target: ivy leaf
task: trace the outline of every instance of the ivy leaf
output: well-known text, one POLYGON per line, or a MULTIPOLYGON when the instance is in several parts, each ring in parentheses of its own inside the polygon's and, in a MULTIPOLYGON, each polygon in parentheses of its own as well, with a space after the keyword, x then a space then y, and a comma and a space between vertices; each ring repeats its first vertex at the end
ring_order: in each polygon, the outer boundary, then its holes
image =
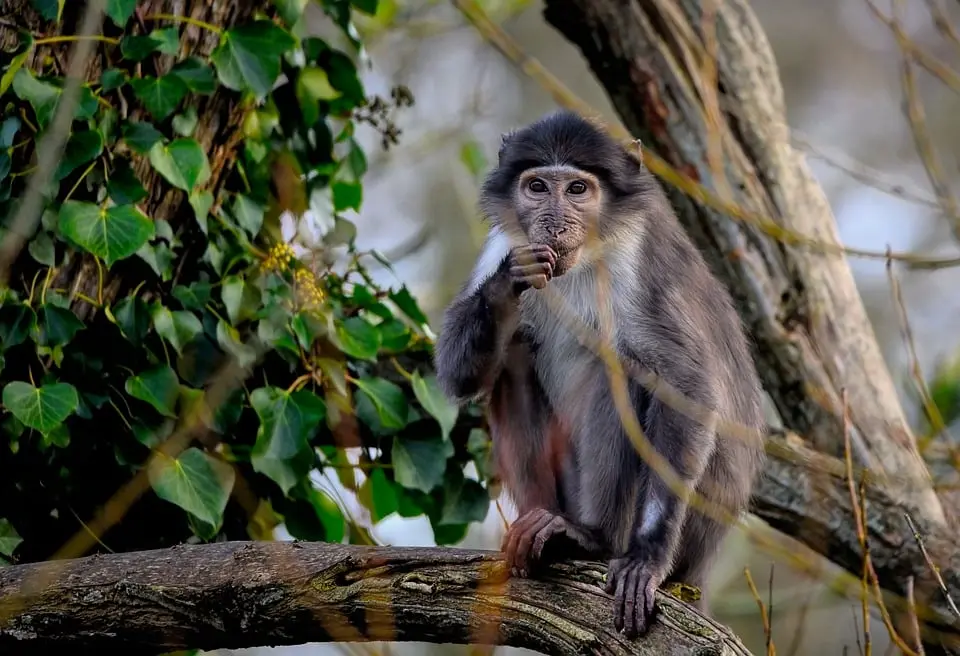
POLYGON ((326 415, 326 406, 322 399, 308 390, 299 390, 291 393, 276 387, 264 387, 254 390, 249 401, 260 419, 256 442, 251 453, 251 464, 255 470, 271 478, 286 492, 296 483, 297 474, 305 475, 313 461, 313 455, 309 447, 309 441, 326 415), (310 457, 305 470, 304 465, 310 457))
POLYGON ((152 314, 154 327, 158 334, 173 346, 180 356, 184 348, 189 344, 204 330, 200 320, 190 311, 180 311, 172 312, 168 309, 160 305, 155 305, 152 314))
POLYGON ((190 56, 176 63, 171 69, 169 74, 178 77, 190 91, 202 94, 212 94, 216 88, 216 77, 212 68, 197 56, 190 56))
POLYGON ((391 290, 389 294, 390 300, 408 317, 420 326, 424 326, 428 324, 428 320, 421 310, 418 304, 405 285, 403 285, 400 290, 395 291, 391 290))
POLYGON ((396 319, 391 318, 380 323, 377 327, 381 336, 381 342, 382 348, 397 352, 403 351, 407 347, 410 342, 412 334, 408 327, 402 322, 396 319))
POLYGON ((13 82, 16 76, 21 69, 26 59, 32 51, 34 44, 34 37, 28 32, 22 29, 17 31, 18 41, 16 48, 4 52, 0 69, 0 97, 4 94, 13 82))
POLYGON ((340 212, 349 209, 353 209, 359 212, 362 202, 362 185, 355 183, 348 183, 337 181, 331 185, 333 195, 335 211, 340 212))
POLYGON ((339 348, 346 354, 358 359, 375 361, 380 345, 380 334, 377 328, 361 317, 355 316, 347 319, 336 326, 335 332, 339 348))
POLYGON ((254 286, 246 283, 241 276, 229 276, 223 279, 221 290, 221 297, 231 324, 236 325, 243 321, 254 317, 260 305, 260 291, 254 286))
POLYGON ((371 517, 375 523, 387 517, 398 510, 398 503, 397 494, 393 484, 386 476, 382 468, 377 467, 373 469, 362 485, 359 493, 364 504, 371 512, 371 517))
POLYGON ((134 204, 146 198, 148 193, 141 183, 133 169, 126 160, 119 160, 106 184, 108 194, 113 202, 119 205, 134 204))
POLYGON ((155 458, 147 470, 151 485, 158 497, 176 505, 200 520, 215 527, 219 527, 235 481, 235 472, 232 466, 207 454, 194 446, 183 451, 176 459, 166 458, 155 458))
POLYGON ((81 166, 99 156, 103 149, 104 144, 103 137, 98 130, 85 130, 71 135, 54 175, 54 180, 59 181, 81 166))
POLYGON ((179 47, 179 31, 173 27, 152 30, 148 35, 130 35, 123 37, 120 43, 121 54, 127 60, 139 62, 154 52, 173 55, 177 54, 179 47))
POLYGON ((489 510, 490 504, 490 497, 487 491, 478 481, 464 477, 460 470, 455 470, 457 475, 453 477, 453 481, 447 480, 444 486, 444 503, 437 525, 446 526, 483 522, 489 510))
POLYGON ((136 0, 107 0, 105 12, 118 27, 123 28, 135 10, 136 4, 136 0))
POLYGON ((155 227, 153 221, 133 205, 113 206, 106 210, 92 203, 76 201, 67 201, 60 207, 59 222, 61 233, 82 248, 97 256, 109 267, 114 263, 132 255, 155 235, 155 227))
POLYGON ((37 315, 31 307, 22 303, 8 303, 0 307, 0 347, 5 350, 23 343, 37 326, 37 315))
POLYGON ((53 240, 49 233, 41 230, 28 245, 28 250, 31 256, 39 263, 52 267, 56 266, 56 253, 53 240))
POLYGON ((52 117, 61 94, 61 89, 53 84, 36 79, 28 70, 20 68, 13 77, 12 85, 15 93, 20 99, 29 102, 33 108, 40 128, 45 128, 52 117))
POLYGON ((150 315, 146 303, 138 297, 126 297, 117 303, 113 312, 108 314, 112 314, 112 320, 120 329, 125 338, 138 347, 150 328, 150 315))
POLYGON ((65 0, 33 0, 32 4, 37 11, 43 18, 49 21, 60 21, 64 5, 65 0))
POLYGON ((172 121, 172 126, 175 132, 183 137, 187 137, 191 136, 197 125, 198 121, 198 117, 194 107, 188 106, 183 112, 175 116, 172 121))
POLYGON ((192 191, 194 187, 207 181, 210 175, 210 169, 206 154, 198 142, 191 138, 180 138, 168 144, 155 143, 149 152, 149 158, 152 165, 169 183, 188 192, 192 191))
POLYGON ((38 388, 26 382, 14 381, 3 387, 2 401, 6 409, 23 424, 45 435, 49 433, 77 410, 79 399, 75 386, 67 383, 51 383, 38 388))
POLYGON ((145 154, 149 152, 156 143, 163 140, 163 134, 154 127, 152 123, 143 121, 135 123, 126 123, 122 130, 124 139, 129 147, 136 152, 140 154, 145 154))
POLYGON ((382 427, 388 430, 400 430, 406 426, 410 412, 410 408, 401 388, 394 383, 382 378, 373 378, 367 377, 355 381, 359 389, 358 396, 366 397, 377 411, 377 415, 382 427))
POLYGON ((42 306, 43 320, 40 341, 44 346, 64 346, 71 341, 77 332, 85 328, 84 323, 68 308, 59 306, 49 302, 42 306))
POLYGON ((271 90, 280 72, 281 56, 295 45, 295 40, 289 33, 268 20, 259 20, 227 30, 221 35, 220 42, 211 55, 211 59, 215 66, 221 82, 229 88, 237 91, 250 90, 259 98, 266 96, 271 90))
POLYGON ((208 227, 207 218, 214 201, 213 193, 206 191, 194 191, 189 196, 189 203, 194 211, 195 217, 204 235, 208 235, 208 227))
POLYGON ((14 551, 23 541, 21 537, 11 523, 6 519, 0 519, 0 554, 7 558, 12 558, 14 551))
POLYGON ((396 436, 393 441, 392 452, 392 460, 396 482, 405 487, 429 493, 442 484, 448 458, 455 454, 452 442, 437 437, 427 438, 413 438, 396 436))
POLYGON ((212 294, 213 284, 204 282, 196 282, 188 286, 179 285, 173 288, 172 294, 181 304, 187 310, 201 310, 210 300, 212 294))
POLYGON ((238 331, 221 319, 217 324, 216 331, 217 342, 224 350, 232 355, 236 358, 238 365, 245 368, 253 364, 257 358, 257 353, 254 347, 242 341, 238 331))
POLYGON ((232 212, 239 225, 252 237, 256 237, 259 233, 261 229, 265 212, 265 208, 249 197, 242 194, 237 194, 232 205, 232 212))
POLYGON ((106 69, 101 76, 101 92, 108 92, 117 89, 126 83, 126 75, 121 69, 106 69))
POLYGON ((129 81, 137 98, 141 101, 152 116, 159 120, 163 120, 171 114, 188 92, 188 87, 178 76, 167 75, 160 78, 145 76, 141 78, 134 78, 129 81))
POLYGON ((179 393, 179 379, 173 369, 166 365, 160 365, 127 379, 125 383, 125 389, 132 397, 147 402, 163 415, 169 417, 176 417, 175 408, 179 393))
POLYGON ((15 116, 10 116, 0 123, 0 149, 6 149, 11 148, 14 144, 16 135, 21 127, 21 120, 15 116))
POLYGON ((363 12, 372 15, 376 14, 378 5, 378 0, 350 0, 351 5, 363 12))
POLYGON ((414 371, 411 382, 416 397, 425 410, 437 420, 440 425, 443 438, 448 439, 459 415, 459 408, 450 402, 440 389, 437 383, 436 376, 432 374, 423 379, 418 372, 414 371))

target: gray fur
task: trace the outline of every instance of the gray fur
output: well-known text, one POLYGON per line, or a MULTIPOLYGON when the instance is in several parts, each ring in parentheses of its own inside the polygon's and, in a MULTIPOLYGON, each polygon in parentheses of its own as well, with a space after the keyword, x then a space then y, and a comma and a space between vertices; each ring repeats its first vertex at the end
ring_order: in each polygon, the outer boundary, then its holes
MULTIPOLYGON (((630 397, 647 438, 691 488, 737 515, 745 509, 763 461, 761 390, 744 331, 725 287, 718 281, 677 220, 661 187, 621 146, 578 116, 561 111, 504 137, 499 164, 485 182, 481 204, 493 225, 492 249, 481 254, 475 274, 447 309, 436 347, 436 370, 441 387, 454 399, 490 398, 500 384, 524 391, 522 380, 536 380, 523 406, 511 406, 506 420, 525 437, 520 445, 492 434, 507 488, 522 516, 540 506, 569 523, 568 537, 580 529, 602 544, 602 553, 611 559, 611 591, 616 591, 615 622, 629 633, 643 632, 652 616, 652 601, 643 602, 644 589, 674 579, 702 588, 728 528, 683 505, 638 456, 617 414, 604 364, 579 341, 576 332, 554 313, 542 290, 528 288, 515 301, 507 292, 510 265, 503 234, 512 215, 512 187, 518 175, 534 166, 576 167, 602 180, 603 203, 598 222, 601 250, 583 255, 573 267, 549 281, 549 289, 593 331, 600 330, 600 298, 607 298, 613 342, 621 359, 654 372, 687 396, 713 410, 717 418, 748 427, 755 439, 717 436, 715 425, 705 426, 656 400, 636 379, 629 382, 630 397), (541 476, 547 444, 544 417, 558 413, 569 424, 571 447, 556 470, 556 495, 533 494, 533 476, 541 476), (600 297, 597 282, 598 266, 606 267, 607 290, 600 297), (512 345, 521 343, 530 347, 503 358, 512 345), (536 374, 524 379, 523 370, 536 374)), ((521 216, 522 231, 531 236, 537 228, 521 216)))

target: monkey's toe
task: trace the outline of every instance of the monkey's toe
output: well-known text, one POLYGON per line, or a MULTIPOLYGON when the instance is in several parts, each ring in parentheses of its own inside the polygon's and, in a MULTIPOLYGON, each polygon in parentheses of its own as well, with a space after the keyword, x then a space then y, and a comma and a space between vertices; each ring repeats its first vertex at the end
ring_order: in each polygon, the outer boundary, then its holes
POLYGON ((607 577, 607 592, 614 595, 613 614, 614 627, 631 639, 645 634, 651 626, 656 614, 655 594, 658 584, 658 578, 653 567, 640 561, 623 562, 627 559, 619 559, 611 562, 607 577))

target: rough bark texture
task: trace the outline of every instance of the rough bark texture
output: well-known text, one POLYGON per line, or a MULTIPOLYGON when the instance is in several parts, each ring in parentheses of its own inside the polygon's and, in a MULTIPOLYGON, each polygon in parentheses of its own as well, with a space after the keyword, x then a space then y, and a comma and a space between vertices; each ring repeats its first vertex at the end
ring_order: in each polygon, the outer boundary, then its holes
POLYGON ((314 642, 383 640, 516 645, 552 654, 748 655, 736 636, 671 596, 659 593, 660 619, 646 637, 631 643, 612 628, 609 597, 597 586, 605 568, 587 562, 554 566, 543 580, 506 579, 506 567, 498 553, 454 549, 376 548, 316 543, 230 542, 17 566, 0 570, 0 652, 21 654, 88 653, 146 654, 188 648, 215 649, 314 642))
MULTIPOLYGON (((236 93, 218 87, 213 95, 189 94, 182 104, 195 107, 199 119, 193 136, 207 153, 212 175, 205 187, 216 193, 230 171, 242 133, 239 129, 245 113, 236 93)), ((233 2, 225 0, 138 0, 137 15, 143 18, 155 14, 171 14, 189 17, 225 28, 251 20, 257 11, 272 11, 271 3, 266 0, 251 2, 233 2)), ((185 193, 166 184, 144 156, 129 152, 121 141, 114 153, 131 155, 135 172, 150 196, 137 205, 151 218, 168 221, 175 231, 184 220, 193 221, 192 212, 185 193)), ((94 262, 90 256, 74 258, 58 270, 53 285, 96 298, 98 273, 94 262)), ((35 33, 43 33, 47 25, 32 6, 32 0, 4 0, 0 14, 7 24, 20 25, 35 33)), ((218 35, 193 25, 176 23, 181 30, 181 51, 207 58, 218 42, 218 35)), ((43 59, 52 55, 64 71, 71 47, 70 43, 35 48, 24 66, 34 71, 43 69, 43 59)), ((84 3, 67 3, 59 30, 52 34, 74 34, 85 7, 84 3)), ((111 60, 105 53, 114 46, 101 46, 87 68, 86 80, 97 80, 104 69, 111 67, 111 60)), ((177 58, 154 56, 143 61, 144 74, 161 75, 167 72, 177 58)), ((108 276, 103 289, 104 300, 109 301, 140 280, 127 284, 120 275, 108 276)), ((83 321, 95 312, 95 308, 78 300, 72 309, 83 321)), ((13 29, 0 29, 0 47, 7 47, 18 40, 13 29)), ((152 120, 144 110, 136 109, 129 112, 129 121, 152 120)), ((141 31, 172 25, 170 21, 151 21, 141 24, 141 31)), ((103 24, 104 33, 111 36, 119 31, 106 17, 103 24)), ((188 256, 180 255, 181 264, 190 260, 188 256)), ((133 96, 127 91, 128 102, 133 102, 133 96)))
MULTIPOLYGON (((714 190, 722 188, 706 164, 709 133, 721 134, 725 177, 737 205, 775 219, 779 224, 823 242, 838 243, 836 225, 823 192, 815 182, 801 154, 791 148, 777 68, 764 33, 745 0, 706 1, 687 0, 546 0, 545 18, 582 51, 628 129, 673 166, 714 190), (718 128, 707 128, 705 82, 700 68, 708 55, 702 36, 704 5, 715 6, 721 115, 718 128)), ((898 475, 892 485, 898 498, 931 521, 944 522, 944 510, 932 488, 924 462, 920 458, 846 260, 836 255, 782 245, 759 230, 697 203, 676 190, 668 189, 683 223, 734 294, 740 313, 753 334, 756 358, 764 384, 786 426, 809 440, 820 451, 839 456, 843 451, 841 389, 848 392, 854 454, 864 466, 898 475)), ((956 496, 943 506, 956 506, 956 496)))

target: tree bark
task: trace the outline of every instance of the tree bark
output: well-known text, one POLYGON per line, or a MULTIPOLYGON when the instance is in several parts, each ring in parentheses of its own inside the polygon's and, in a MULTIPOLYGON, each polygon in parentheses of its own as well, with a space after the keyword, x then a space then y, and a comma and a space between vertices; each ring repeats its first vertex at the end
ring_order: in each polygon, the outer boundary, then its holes
MULTIPOLYGON (((723 173, 737 205, 773 218, 781 226, 826 243, 839 243, 835 222, 825 197, 802 157, 789 143, 782 90, 770 46, 746 0, 716 2, 659 0, 545 0, 544 17, 582 52, 630 132, 671 165, 716 192, 721 186, 706 162, 711 132, 723 140, 723 173), (713 57, 701 38, 705 4, 714 7, 721 116, 717 127, 708 127, 704 79, 698 63, 713 57)), ((933 490, 925 464, 920 457, 847 262, 843 257, 778 243, 755 226, 737 222, 668 186, 668 191, 684 225, 734 295, 740 313, 753 335, 755 357, 765 388, 786 426, 809 440, 816 449, 835 456, 843 454, 842 389, 847 392, 854 455, 866 467, 897 476, 890 483, 898 499, 932 522, 945 522, 944 507, 955 507, 960 497, 944 495, 943 506, 933 490)))
POLYGON ((745 656, 750 653, 729 631, 668 594, 658 593, 659 619, 646 636, 632 643, 614 629, 610 618, 612 598, 597 587, 606 567, 590 563, 568 563, 550 567, 541 580, 508 578, 499 553, 441 548, 386 548, 317 543, 229 542, 34 564, 0 569, 0 652, 17 654, 92 653, 144 654, 191 648, 209 649, 301 644, 309 642, 418 641, 513 645, 553 654, 655 655, 660 656, 699 654, 745 656))

